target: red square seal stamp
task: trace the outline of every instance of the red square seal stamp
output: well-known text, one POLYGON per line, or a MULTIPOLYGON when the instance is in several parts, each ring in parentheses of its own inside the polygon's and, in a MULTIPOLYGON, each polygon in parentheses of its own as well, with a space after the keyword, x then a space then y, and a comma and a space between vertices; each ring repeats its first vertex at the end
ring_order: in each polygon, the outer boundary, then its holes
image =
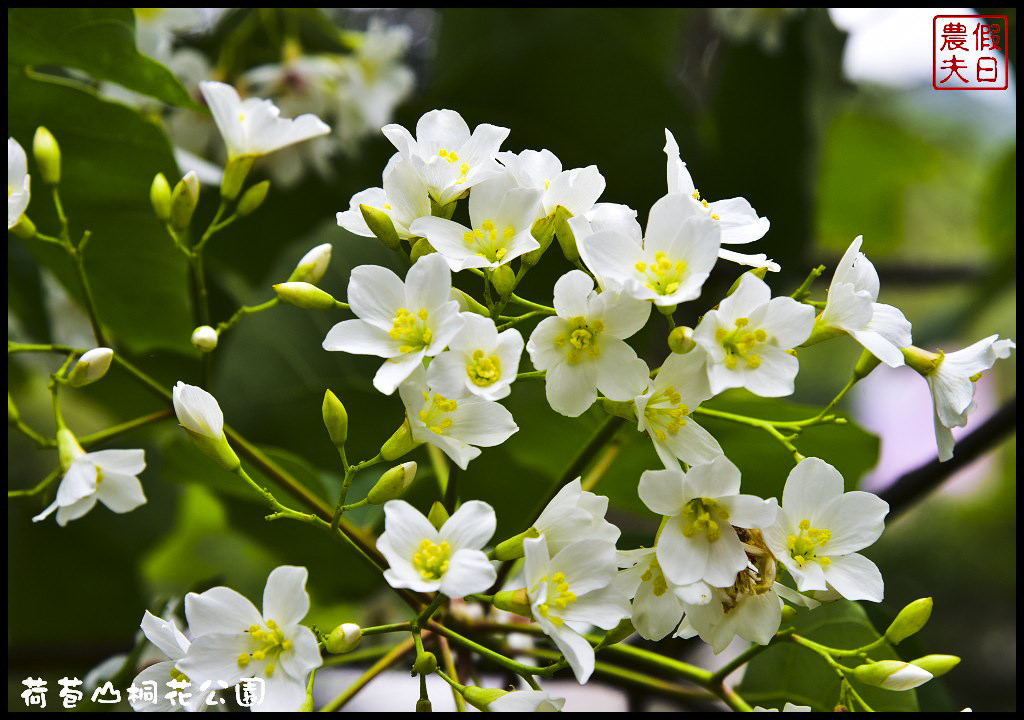
POLYGON ((933 88, 937 90, 1004 90, 1008 88, 1008 71, 1007 54, 1009 37, 1007 16, 998 15, 938 15, 933 17, 933 88))

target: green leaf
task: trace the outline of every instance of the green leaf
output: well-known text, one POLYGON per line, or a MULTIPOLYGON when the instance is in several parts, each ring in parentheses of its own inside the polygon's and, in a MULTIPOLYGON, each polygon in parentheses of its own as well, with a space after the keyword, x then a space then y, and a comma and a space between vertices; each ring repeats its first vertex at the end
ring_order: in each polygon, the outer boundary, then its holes
POLYGON ((170 104, 193 109, 200 109, 176 77, 162 64, 138 52, 136 48, 134 16, 130 8, 25 8, 8 10, 8 64, 16 66, 63 66, 81 70, 100 80, 107 80, 139 93, 156 98, 170 104))
MULTIPOLYGON (((737 690, 750 704, 781 708, 786 701, 811 706, 814 711, 832 712, 838 702, 840 682, 838 675, 820 656, 808 649, 790 642, 784 642, 771 647, 751 661, 737 690)), ((792 624, 798 634, 833 648, 850 649, 867 644, 880 637, 858 603, 842 600, 812 610, 804 609, 799 611, 792 624)), ((853 687, 875 711, 915 711, 919 708, 915 691, 894 692, 872 687, 853 681, 853 687)), ((871 660, 900 659, 888 643, 871 652, 871 660)))
MULTIPOLYGON (((37 126, 47 125, 61 146, 62 162, 61 199, 70 221, 72 237, 77 240, 86 229, 94 232, 83 257, 101 321, 123 345, 139 353, 154 348, 174 349, 194 354, 189 341, 194 324, 188 304, 186 263, 154 216, 149 202, 149 187, 157 171, 176 179, 178 172, 168 140, 161 129, 131 108, 102 100, 90 92, 68 84, 29 80, 22 71, 9 66, 8 133, 29 149, 37 126)), ((82 297, 80 285, 64 252, 57 247, 30 240, 23 243, 40 263, 50 268, 77 299, 82 297)), ((59 227, 49 194, 38 178, 38 170, 30 161, 30 172, 33 176, 32 199, 27 212, 42 233, 57 235, 59 227)))

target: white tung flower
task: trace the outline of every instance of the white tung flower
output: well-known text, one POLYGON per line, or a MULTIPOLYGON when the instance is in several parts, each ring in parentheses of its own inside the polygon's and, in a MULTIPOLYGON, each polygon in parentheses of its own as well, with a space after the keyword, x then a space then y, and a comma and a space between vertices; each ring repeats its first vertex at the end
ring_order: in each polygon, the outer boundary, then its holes
POLYGON ((595 668, 595 652, 582 634, 591 624, 609 631, 630 614, 627 597, 614 582, 616 571, 616 552, 613 543, 592 539, 575 542, 551 556, 545 537, 524 539, 524 572, 531 609, 536 621, 564 655, 580 684, 586 683, 595 668))
MULTIPOLYGON (((181 679, 182 674, 175 666, 185 656, 191 644, 187 637, 179 630, 173 620, 163 620, 146 611, 140 626, 147 639, 170 659, 156 663, 144 669, 133 681, 133 685, 140 686, 147 682, 154 682, 158 688, 163 688, 170 679, 181 679)), ((151 700, 143 700, 138 696, 131 703, 133 710, 137 712, 169 712, 201 709, 204 696, 198 692, 198 686, 186 705, 171 702, 166 692, 157 692, 155 703, 151 700)))
POLYGON ((880 602, 883 596, 883 581, 876 564, 856 552, 875 542, 884 530, 884 518, 888 511, 888 504, 872 493, 857 491, 843 493, 844 480, 836 468, 817 458, 805 458, 791 471, 784 488, 782 505, 774 523, 763 528, 764 539, 774 555, 790 571, 800 592, 834 590, 847 599, 880 602))
POLYGON ((415 169, 411 160, 397 153, 390 160, 383 173, 383 188, 371 188, 358 192, 351 198, 349 210, 337 213, 337 224, 353 234, 371 238, 375 235, 367 225, 359 206, 364 205, 384 213, 390 218, 399 238, 408 239, 414 235, 409 228, 416 219, 431 215, 430 201, 426 186, 415 169))
POLYGON ((438 355, 430 364, 427 376, 428 384, 438 392, 448 397, 459 398, 474 395, 489 400, 498 400, 511 394, 510 385, 516 378, 525 340, 517 329, 509 328, 499 334, 493 320, 471 313, 463 313, 464 323, 463 328, 449 344, 449 350, 438 355))
POLYGON ((491 712, 557 712, 562 711, 566 699, 552 696, 549 692, 541 690, 523 690, 509 693, 489 703, 488 707, 491 712))
POLYGON ((580 216, 591 211, 605 188, 605 181, 595 165, 563 171, 560 160, 547 149, 539 151, 525 150, 520 153, 502 152, 497 154, 498 159, 513 175, 520 187, 535 189, 542 193, 539 217, 551 216, 560 205, 574 216, 580 216))
POLYGON ((733 586, 725 589, 712 588, 710 601, 699 605, 685 604, 685 615, 674 636, 686 638, 697 636, 710 645, 716 654, 725 649, 735 637, 763 645, 769 643, 781 625, 782 600, 776 590, 780 586, 769 581, 763 582, 756 579, 756 574, 744 571, 733 586))
POLYGON ((650 383, 645 392, 634 399, 639 431, 648 433, 660 458, 666 467, 677 467, 679 459, 690 465, 708 463, 723 452, 717 440, 693 420, 692 414, 699 404, 712 396, 707 378, 704 353, 692 351, 681 355, 673 353, 665 361, 657 375, 650 383))
POLYGON ((107 450, 85 453, 67 429, 59 432, 65 436, 61 439, 62 451, 66 447, 72 457, 71 462, 58 488, 55 500, 41 513, 33 518, 33 522, 40 522, 55 511, 58 524, 62 526, 87 514, 99 500, 115 513, 127 513, 145 503, 146 499, 138 476, 145 468, 144 450, 107 450))
POLYGON ((581 256, 586 264, 601 279, 603 286, 642 300, 649 300, 660 306, 671 306, 699 297, 701 289, 717 260, 720 241, 720 231, 716 223, 701 212, 699 203, 684 194, 669 194, 658 200, 651 209, 643 241, 633 235, 614 230, 597 230, 579 242, 581 256))
POLYGON ((608 498, 582 489, 581 478, 577 478, 564 486, 547 505, 532 527, 545 536, 549 553, 556 554, 570 543, 582 540, 596 540, 613 544, 619 539, 620 529, 605 519, 609 502, 608 498))
POLYGON ((932 396, 934 408, 934 426, 940 461, 947 461, 952 457, 954 444, 951 428, 965 426, 970 412, 974 409, 974 384, 983 372, 991 368, 998 359, 1008 357, 1015 344, 1011 339, 998 340, 998 335, 993 335, 961 350, 947 354, 941 353, 935 358, 936 364, 926 377, 932 396))
POLYGON ((693 338, 707 355, 707 370, 712 394, 716 395, 729 388, 744 387, 754 393, 766 397, 778 397, 792 394, 799 365, 797 358, 788 351, 808 339, 814 323, 813 309, 788 297, 771 298, 771 291, 764 281, 749 273, 745 273, 735 291, 720 303, 719 309, 708 311, 694 332, 693 338))
POLYGON ((219 585, 201 594, 189 593, 185 599, 185 613, 194 639, 184 658, 178 662, 177 668, 188 677, 195 688, 207 681, 221 681, 230 686, 250 676, 265 680, 265 696, 262 704, 254 705, 252 710, 268 712, 296 712, 305 700, 308 674, 322 664, 318 643, 312 631, 299 624, 309 611, 309 597, 305 589, 308 573, 304 567, 280 566, 270 573, 264 590, 262 613, 246 598, 234 590, 219 585))
POLYGON ((472 395, 459 399, 446 397, 427 385, 425 373, 420 366, 398 390, 405 406, 413 440, 417 442, 435 445, 464 471, 469 462, 480 454, 479 447, 493 447, 501 444, 519 429, 510 412, 499 403, 472 395))
POLYGON ((635 550, 619 552, 619 564, 629 566, 618 574, 616 582, 628 596, 633 598, 631 609, 631 620, 639 635, 646 639, 655 641, 664 638, 680 624, 686 605, 698 605, 710 602, 713 588, 701 581, 684 586, 673 584, 663 573, 657 558, 655 548, 642 548, 635 550))
POLYGON ((30 177, 27 171, 27 158, 24 150, 16 140, 9 137, 8 142, 8 226, 9 230, 19 223, 29 203, 30 197, 30 177))
POLYGON ((464 325, 457 303, 451 299, 451 278, 449 268, 442 257, 432 254, 420 258, 408 272, 405 283, 389 269, 371 265, 359 266, 351 272, 348 290, 348 302, 359 319, 348 320, 337 324, 329 331, 323 343, 324 350, 381 356, 387 359, 375 375, 373 383, 380 392, 389 395, 422 363, 423 358, 439 355, 464 325))
POLYGON ((496 580, 496 570, 482 549, 491 538, 496 528, 496 517, 492 506, 480 501, 467 501, 437 530, 423 514, 404 501, 392 500, 385 504, 385 531, 377 541, 377 547, 391 566, 384 573, 385 580, 394 588, 406 588, 419 592, 439 592, 451 598, 458 598, 487 590, 496 580))
POLYGON ((911 345, 911 325, 898 308, 876 302, 879 292, 879 279, 873 265, 860 250, 863 238, 859 235, 850 245, 837 267, 828 292, 826 305, 817 322, 821 327, 846 332, 884 363, 892 367, 898 367, 904 365, 904 359, 900 350, 911 345))
POLYGON ((469 268, 495 268, 540 247, 530 232, 540 203, 540 193, 532 189, 518 187, 511 173, 503 173, 481 182, 473 188, 469 201, 470 227, 439 217, 422 217, 411 224, 412 234, 426 237, 430 243, 448 262, 453 272, 469 268))
POLYGON ((172 400, 177 417, 181 426, 191 433, 213 440, 219 440, 224 437, 223 426, 223 413, 216 400, 210 393, 201 388, 178 381, 172 392, 172 400))
MULTIPOLYGON (((665 129, 666 143, 664 149, 667 159, 667 187, 669 193, 685 193, 698 202, 705 213, 721 227, 721 245, 744 244, 758 240, 766 234, 770 226, 768 219, 759 216, 747 200, 743 198, 733 198, 710 203, 702 199, 684 163, 680 158, 680 150, 672 133, 665 129)), ((720 247, 717 256, 725 260, 755 267, 764 267, 771 271, 780 271, 780 266, 763 254, 750 255, 737 252, 720 247)))
POLYGON ((543 319, 534 330, 527 344, 527 350, 535 367, 546 372, 546 394, 548 402, 557 412, 570 417, 579 416, 595 402, 598 389, 613 401, 633 400, 646 384, 649 374, 647 366, 624 341, 642 328, 650 315, 650 304, 609 291, 597 293, 590 277, 581 271, 573 270, 559 278, 554 287, 554 306, 558 316, 543 319))
POLYGON ((430 195, 439 204, 444 205, 458 198, 468 189, 487 178, 502 172, 502 168, 495 158, 501 144, 509 133, 509 129, 482 123, 470 134, 469 127, 459 113, 451 110, 433 110, 423 115, 417 123, 415 139, 405 128, 395 124, 386 125, 381 131, 404 157, 410 158, 429 189, 430 195))
POLYGON ((757 528, 772 523, 776 513, 775 505, 754 496, 740 494, 740 471, 723 454, 710 462, 692 467, 685 475, 680 469, 645 471, 641 477, 638 488, 639 496, 649 509, 669 519, 660 532, 657 548, 657 559, 666 577, 678 586, 703 581, 714 587, 729 587, 734 584, 737 574, 747 566, 747 555, 734 527, 757 528))
POLYGON ((279 118, 280 110, 271 101, 251 98, 242 101, 233 86, 213 81, 200 82, 200 89, 212 113, 226 145, 229 159, 248 156, 260 156, 302 141, 328 134, 331 128, 313 114, 306 114, 294 119, 279 118))

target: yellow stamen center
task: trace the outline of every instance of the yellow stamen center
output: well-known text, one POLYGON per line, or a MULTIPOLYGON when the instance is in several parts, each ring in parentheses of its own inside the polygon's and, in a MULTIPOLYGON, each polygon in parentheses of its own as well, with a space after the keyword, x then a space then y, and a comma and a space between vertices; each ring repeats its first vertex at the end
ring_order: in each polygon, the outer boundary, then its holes
POLYGON ((484 351, 479 349, 473 352, 472 357, 472 362, 467 368, 468 375, 472 383, 481 387, 487 387, 501 378, 501 366, 500 357, 496 355, 485 356, 484 351))
POLYGON ((255 647, 252 652, 240 654, 237 658, 237 665, 242 668, 248 667, 253 661, 266 663, 264 669, 265 673, 268 677, 274 673, 278 659, 282 653, 290 651, 293 646, 292 641, 287 639, 277 623, 271 619, 266 619, 264 628, 256 623, 248 628, 255 647))
POLYGON ((716 331, 716 339, 726 351, 725 364, 727 368, 733 369, 737 367, 739 360, 743 360, 750 369, 757 369, 761 363, 761 357, 753 352, 759 344, 765 344, 768 340, 767 333, 761 328, 749 329, 749 318, 741 317, 735 319, 735 329, 731 331, 724 327, 719 327, 716 331))
POLYGON ((435 581, 444 576, 448 569, 452 551, 451 546, 446 541, 436 545, 428 539, 423 539, 412 559, 413 565, 419 572, 422 578, 427 581, 435 581))
POLYGON ((659 442, 665 442, 668 434, 675 435, 685 424, 690 411, 687 405, 683 403, 680 395, 673 386, 669 386, 654 394, 650 397, 644 410, 644 414, 649 430, 659 442))
POLYGON ((655 254, 654 262, 638 261, 634 266, 636 271, 647 278, 647 287, 660 295, 670 295, 678 290, 685 278, 687 264, 683 261, 672 261, 665 252, 660 251, 655 254))
POLYGON ((397 310, 393 322, 393 327, 389 333, 391 338, 402 342, 399 349, 403 353, 413 352, 428 347, 432 339, 432 332, 427 323, 428 317, 428 311, 422 307, 415 315, 407 309, 403 307, 397 310))
POLYGON ((667 592, 668 588, 667 581, 661 569, 656 556, 652 554, 648 568, 641 577, 642 582, 653 582, 652 591, 655 597, 661 597, 667 592))
POLYGON ((592 358, 598 357, 601 352, 597 338, 604 329, 603 321, 597 320, 589 324, 584 316, 577 316, 569 319, 570 328, 567 332, 556 335, 555 340, 555 348, 567 347, 567 361, 572 365, 580 363, 586 355, 592 358))
POLYGON ((508 245, 516 235, 516 229, 511 226, 506 226, 500 230, 491 219, 482 223, 480 227, 472 231, 465 231, 463 238, 468 247, 477 249, 476 254, 494 263, 501 263, 508 252, 508 245))
POLYGON ((556 610, 564 610, 570 605, 576 602, 578 596, 570 590, 570 586, 564 573, 558 572, 549 578, 545 575, 539 583, 547 583, 547 602, 538 606, 539 613, 557 627, 564 625, 564 620, 557 615, 551 615, 552 607, 556 610))
POLYGON ((684 537, 692 537, 699 533, 704 533, 710 543, 719 539, 723 526, 728 527, 729 511, 711 498, 694 498, 687 503, 682 512, 684 537))
POLYGON ((424 405, 419 414, 419 419, 425 424, 428 429, 437 434, 442 434, 453 425, 452 415, 456 412, 458 405, 456 400, 446 398, 436 393, 432 395, 424 391, 424 405))
POLYGON ((820 529, 811 527, 809 519, 803 519, 799 524, 800 534, 788 536, 787 545, 792 558, 801 568, 809 561, 816 561, 823 567, 827 567, 831 562, 829 558, 817 555, 818 550, 826 545, 831 540, 831 531, 827 529, 820 529))

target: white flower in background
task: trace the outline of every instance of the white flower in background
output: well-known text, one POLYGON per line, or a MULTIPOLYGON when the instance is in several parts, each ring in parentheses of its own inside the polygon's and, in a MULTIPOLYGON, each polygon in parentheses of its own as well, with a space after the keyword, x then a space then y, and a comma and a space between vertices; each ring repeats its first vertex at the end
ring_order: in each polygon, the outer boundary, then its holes
POLYGON ((24 150, 16 140, 9 137, 8 142, 8 226, 9 230, 19 223, 29 203, 30 197, 30 177, 27 171, 27 158, 24 150))
POLYGON ((515 328, 509 328, 499 334, 493 320, 471 313, 463 313, 464 323, 462 330, 449 342, 449 350, 438 355, 431 363, 427 372, 428 384, 438 392, 448 397, 458 398, 473 395, 489 400, 498 400, 510 395, 510 385, 516 378, 525 340, 515 328))
POLYGON ((328 134, 331 128, 312 114, 302 115, 294 119, 281 118, 279 109, 272 101, 249 97, 243 101, 232 86, 217 81, 200 82, 200 89, 213 115, 218 128, 225 142, 229 158, 265 155, 293 144, 328 134))
POLYGON ((692 467, 685 475, 680 469, 645 471, 641 477, 638 489, 641 500, 654 512, 669 518, 660 533, 657 548, 657 559, 666 577, 677 585, 688 585, 702 580, 712 586, 722 588, 732 586, 738 573, 747 566, 747 555, 734 527, 757 528, 773 523, 776 513, 776 506, 755 496, 740 494, 740 471, 722 454, 710 462, 692 467))
POLYGON ((170 712, 201 709, 204 696, 198 692, 198 685, 186 706, 176 703, 172 703, 163 689, 169 680, 183 680, 183 675, 176 667, 177 662, 184 658, 191 644, 187 637, 179 630, 173 620, 164 620, 146 611, 140 626, 147 639, 170 659, 156 663, 146 668, 134 678, 133 685, 141 686, 146 682, 154 682, 161 691, 157 693, 156 702, 138 697, 130 703, 135 712, 170 712))
MULTIPOLYGON (((770 226, 768 219, 760 217, 745 198, 733 198, 710 203, 702 199, 680 155, 678 144, 670 131, 665 129, 666 143, 664 149, 667 159, 667 188, 669 193, 683 193, 695 199, 708 217, 715 221, 721 229, 721 245, 745 244, 758 240, 766 234, 770 226)), ((771 271, 780 271, 780 266, 763 254, 749 255, 719 247, 718 257, 739 264, 766 268, 771 271)))
POLYGON ((805 458, 791 471, 784 488, 782 504, 774 524, 763 526, 764 539, 774 555, 789 571, 801 592, 826 590, 830 587, 849 600, 869 600, 880 603, 883 596, 883 580, 875 564, 856 552, 875 542, 884 530, 884 518, 888 511, 888 504, 872 493, 857 491, 843 493, 844 483, 841 474, 832 466, 817 458, 805 458))
POLYGON ((954 444, 951 428, 965 426, 970 412, 974 409, 974 384, 983 372, 991 368, 997 359, 1009 357, 1010 351, 1016 347, 1014 341, 1007 339, 998 340, 998 335, 992 335, 961 350, 947 354, 939 353, 924 374, 931 392, 934 406, 934 426, 940 461, 947 461, 952 457, 954 444))
POLYGON ((545 537, 549 553, 556 554, 569 544, 582 540, 595 540, 615 544, 620 535, 620 529, 605 519, 609 502, 608 498, 582 489, 581 478, 577 478, 564 486, 547 505, 533 525, 533 528, 545 537))
MULTIPOLYGON (((782 711, 785 712, 811 712, 811 706, 796 705, 790 702, 786 702, 782 711)), ((755 712, 779 712, 778 708, 764 708, 760 706, 755 706, 753 710, 755 712)))
POLYGON ((509 693, 489 703, 488 707, 491 712, 557 712, 562 711, 566 699, 552 696, 548 691, 523 690, 509 693))
POLYGON ((437 254, 423 256, 409 271, 405 283, 389 269, 371 265, 358 266, 351 273, 348 288, 348 303, 358 318, 338 323, 329 331, 323 343, 324 350, 381 356, 387 359, 375 375, 373 383, 380 392, 389 395, 417 368, 421 366, 423 358, 439 355, 464 325, 456 302, 451 300, 451 275, 445 260, 437 254))
POLYGON ((176 665, 188 678, 196 689, 206 681, 223 682, 230 686, 249 676, 265 680, 265 696, 262 704, 254 705, 252 710, 267 712, 296 712, 305 700, 309 673, 322 664, 318 643, 312 631, 299 624, 309 611, 309 597, 305 589, 308 573, 304 567, 281 566, 270 572, 264 591, 262 613, 246 598, 234 590, 219 585, 200 594, 190 593, 185 597, 185 611, 193 641, 186 654, 176 665))
POLYGON ((657 559, 655 548, 643 548, 635 550, 618 552, 619 564, 629 566, 620 572, 615 583, 632 599, 631 620, 639 635, 648 640, 660 640, 678 627, 685 610, 685 604, 696 605, 711 602, 712 588, 701 581, 685 586, 675 585, 666 578, 657 559))
POLYGON ((540 217, 551 216, 560 205, 574 216, 580 216, 591 211, 605 188, 605 180, 595 165, 563 171, 560 160, 547 149, 539 151, 525 150, 518 154, 506 151, 497 154, 497 158, 512 174, 520 187, 535 189, 542 193, 540 217))
POLYGON ((450 398, 428 387, 425 373, 420 366, 398 390, 405 406, 413 439, 417 442, 433 444, 443 452, 464 471, 469 462, 480 454, 479 447, 493 447, 501 444, 518 430, 511 413, 498 403, 472 395, 464 398, 450 398))
POLYGON ((453 272, 469 268, 495 268, 540 247, 530 232, 541 200, 539 191, 518 187, 510 173, 503 173, 481 182, 474 187, 469 199, 470 227, 439 217, 423 217, 413 222, 410 228, 413 234, 425 237, 430 243, 448 262, 453 272))
POLYGON ((778 397, 792 394, 800 362, 788 351, 808 339, 814 323, 813 309, 788 297, 771 298, 771 291, 764 281, 749 273, 744 273, 735 292, 720 302, 719 309, 708 311, 694 332, 693 338, 707 354, 707 370, 712 394, 716 395, 729 388, 744 387, 756 394, 766 397, 778 397))
POLYGON ((423 115, 417 123, 415 139, 405 128, 395 124, 386 125, 382 131, 404 157, 410 158, 429 189, 430 194, 438 204, 444 205, 456 199, 468 189, 480 182, 504 171, 495 158, 501 144, 509 133, 509 129, 482 123, 470 134, 468 126, 459 113, 451 110, 432 110, 423 115))
POLYGON ((390 567, 384 573, 385 580, 394 588, 406 588, 419 592, 439 592, 451 598, 458 598, 487 590, 496 580, 496 569, 482 549, 491 538, 496 528, 496 518, 493 508, 486 503, 474 500, 466 502, 437 530, 423 514, 404 501, 392 500, 384 504, 385 531, 377 541, 377 547, 387 560, 390 567))
POLYGON ((55 511, 58 524, 63 527, 69 522, 85 515, 100 501, 115 513, 127 513, 145 503, 146 499, 138 476, 145 468, 144 450, 107 450, 85 453, 68 430, 64 429, 57 432, 62 456, 67 453, 72 460, 58 488, 55 500, 42 512, 33 518, 33 522, 38 522, 46 518, 55 511))
POLYGON ((879 292, 879 278, 872 264, 860 250, 863 238, 859 235, 849 247, 837 267, 828 292, 826 305, 817 322, 821 327, 846 332, 884 363, 892 367, 901 367, 905 363, 900 349, 911 345, 911 325, 898 308, 876 302, 879 292))
POLYGON ((638 430, 648 433, 660 458, 666 467, 677 467, 679 459, 690 465, 708 463, 723 452, 716 439, 693 420, 692 414, 699 404, 712 396, 707 378, 704 353, 692 351, 681 355, 674 353, 667 358, 656 376, 645 391, 634 400, 638 421, 638 430))
POLYGON ((582 634, 592 625, 609 631, 630 614, 628 599, 614 583, 616 572, 616 553, 614 544, 592 539, 583 540, 566 546, 552 557, 543 536, 524 540, 524 573, 527 591, 534 619, 564 655, 580 684, 586 683, 595 668, 595 652, 582 634))
POLYGON ((640 243, 636 237, 613 230, 599 230, 582 240, 581 256, 587 265, 601 280, 605 287, 642 300, 649 300, 660 306, 670 306, 697 298, 718 257, 720 231, 717 225, 700 211, 700 206, 687 195, 669 194, 658 200, 651 209, 644 238, 640 243))
POLYGON ((351 198, 349 210, 337 213, 337 224, 355 235, 374 237, 373 231, 368 227, 360 209, 362 204, 389 215, 399 238, 407 239, 416 235, 409 230, 413 222, 419 218, 430 216, 431 212, 429 195, 426 186, 415 169, 411 160, 396 153, 389 162, 383 174, 383 188, 371 188, 358 192, 351 198))
POLYGON ((413 36, 411 29, 404 26, 386 26, 379 18, 373 17, 365 33, 345 32, 342 37, 353 49, 353 54, 341 57, 341 85, 334 98, 335 111, 338 117, 335 133, 345 150, 354 150, 357 142, 370 133, 375 133, 392 120, 394 110, 412 91, 415 78, 413 71, 401 62, 413 36))
POLYGON ((554 287, 554 306, 558 316, 545 318, 537 325, 526 346, 535 368, 546 371, 546 394, 548 402, 557 412, 570 417, 579 416, 595 402, 598 390, 614 401, 632 400, 647 383, 649 372, 647 366, 624 341, 642 328, 650 316, 650 304, 611 292, 596 292, 591 278, 583 271, 573 270, 559 278, 554 287))
POLYGON ((176 35, 195 30, 203 24, 203 12, 195 8, 133 8, 135 18, 136 44, 139 51, 161 62, 166 62, 172 55, 173 43, 176 35))

